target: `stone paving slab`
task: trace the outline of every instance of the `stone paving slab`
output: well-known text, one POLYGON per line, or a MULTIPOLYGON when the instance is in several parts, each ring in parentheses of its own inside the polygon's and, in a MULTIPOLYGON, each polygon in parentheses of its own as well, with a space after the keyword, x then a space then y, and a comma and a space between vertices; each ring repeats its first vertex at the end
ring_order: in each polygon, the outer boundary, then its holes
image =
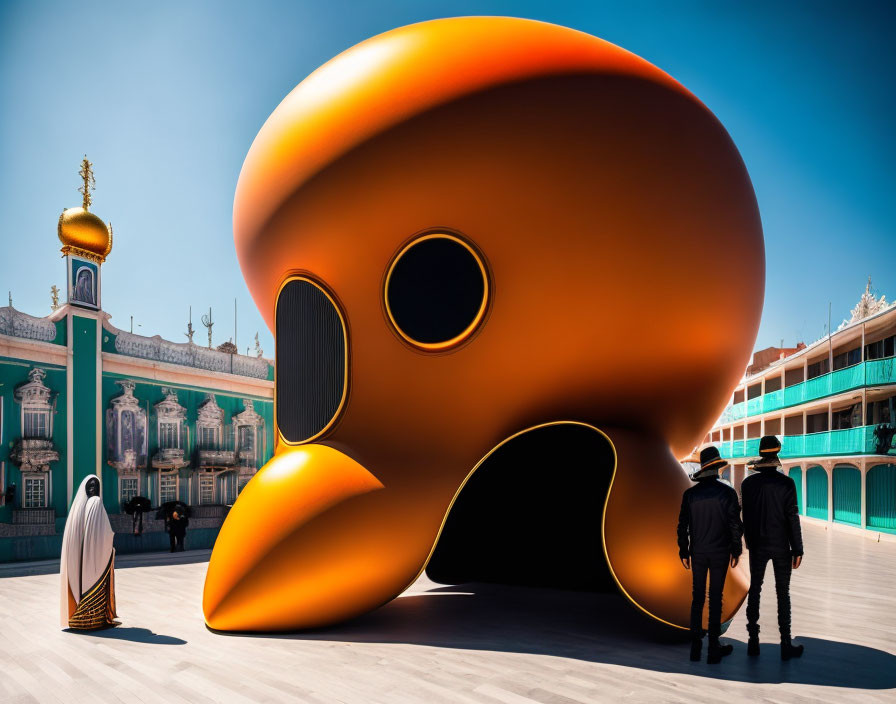
POLYGON ((641 616, 618 596, 485 585, 444 586, 422 578, 398 599, 371 614, 334 628, 286 635, 223 635, 206 629, 199 607, 208 551, 121 556, 116 577, 121 628, 85 635, 58 629, 58 561, 0 566, 0 702, 331 702, 563 704, 593 702, 895 702, 896 693, 896 546, 809 525, 804 527, 807 558, 793 580, 795 634, 808 650, 801 660, 782 663, 778 656, 773 584, 764 592, 762 624, 763 653, 758 660, 745 657, 745 617, 741 610, 726 635, 736 652, 719 667, 687 661, 687 645, 641 616))

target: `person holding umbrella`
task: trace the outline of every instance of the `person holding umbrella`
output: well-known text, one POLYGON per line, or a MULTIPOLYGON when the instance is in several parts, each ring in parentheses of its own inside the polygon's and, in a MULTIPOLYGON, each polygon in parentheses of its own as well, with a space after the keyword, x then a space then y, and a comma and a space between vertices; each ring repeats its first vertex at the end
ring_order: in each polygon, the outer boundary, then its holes
POLYGON ((184 539, 189 521, 186 512, 175 509, 172 513, 171 517, 168 521, 171 552, 180 551, 184 551, 184 539))
POLYGON ((169 533, 171 552, 180 551, 184 551, 184 538, 189 521, 189 507, 180 501, 170 501, 161 505, 157 512, 156 517, 158 520, 164 518, 166 531, 169 533))
POLYGON ((133 534, 138 537, 142 536, 143 528, 143 514, 151 509, 151 503, 148 498, 141 496, 134 496, 128 502, 124 504, 124 509, 125 513, 133 516, 133 534))

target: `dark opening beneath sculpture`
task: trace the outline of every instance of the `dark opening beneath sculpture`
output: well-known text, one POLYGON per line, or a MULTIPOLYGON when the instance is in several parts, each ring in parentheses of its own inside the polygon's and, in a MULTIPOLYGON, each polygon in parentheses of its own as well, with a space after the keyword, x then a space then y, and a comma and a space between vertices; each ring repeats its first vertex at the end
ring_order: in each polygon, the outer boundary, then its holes
POLYGON ((395 324, 404 335, 414 342, 426 344, 436 344, 451 341, 466 331, 479 317, 486 291, 486 282, 476 256, 465 245, 453 238, 438 236, 417 241, 400 255, 392 268, 386 293, 389 310, 395 324))
POLYGON ((617 590, 602 547, 602 514, 614 467, 614 452, 607 438, 586 426, 564 423, 531 430, 501 446, 488 457, 467 482, 454 503, 425 573, 434 581, 448 584, 482 582, 607 592, 617 590))

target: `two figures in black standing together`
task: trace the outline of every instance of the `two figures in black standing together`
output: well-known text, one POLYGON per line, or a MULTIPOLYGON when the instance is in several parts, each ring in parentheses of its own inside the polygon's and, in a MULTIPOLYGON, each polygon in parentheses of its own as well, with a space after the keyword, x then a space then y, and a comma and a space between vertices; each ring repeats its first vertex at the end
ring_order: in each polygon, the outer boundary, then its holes
POLYGON ((751 580, 747 607, 748 655, 759 656, 759 601, 767 562, 772 561, 775 575, 782 661, 801 656, 804 647, 791 644, 789 586, 791 569, 799 568, 803 553, 795 486, 792 479, 778 472, 780 443, 775 436, 765 436, 760 441, 760 458, 750 463, 755 472, 742 482, 743 522, 736 490, 719 480, 719 471, 727 465, 715 446, 706 447, 700 454, 700 469, 691 477, 697 484, 684 492, 678 523, 679 556, 684 567, 693 572, 693 589, 691 613, 691 661, 700 661, 703 635, 702 620, 709 576, 708 648, 707 663, 716 664, 733 651, 733 646, 720 644, 722 593, 728 566, 737 567, 742 550, 741 538, 745 534, 749 557, 751 580))

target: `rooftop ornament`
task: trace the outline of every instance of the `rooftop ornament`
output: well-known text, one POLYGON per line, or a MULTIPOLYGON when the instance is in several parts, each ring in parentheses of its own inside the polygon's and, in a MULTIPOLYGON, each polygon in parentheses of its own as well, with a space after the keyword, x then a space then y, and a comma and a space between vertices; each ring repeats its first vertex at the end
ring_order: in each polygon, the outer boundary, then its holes
POLYGON ((60 251, 65 255, 72 254, 100 263, 104 262, 112 248, 113 234, 111 223, 107 225, 103 220, 89 210, 92 200, 91 191, 95 189, 95 180, 92 166, 85 154, 79 173, 84 184, 77 190, 82 194, 82 206, 65 209, 60 216, 58 224, 58 236, 63 245, 60 251))
POLYGON ((838 327, 838 330, 842 329, 851 324, 885 311, 896 304, 887 302, 883 294, 879 298, 875 297, 871 290, 871 278, 869 275, 865 290, 856 306, 851 311, 851 315, 849 319, 844 319, 838 327))

